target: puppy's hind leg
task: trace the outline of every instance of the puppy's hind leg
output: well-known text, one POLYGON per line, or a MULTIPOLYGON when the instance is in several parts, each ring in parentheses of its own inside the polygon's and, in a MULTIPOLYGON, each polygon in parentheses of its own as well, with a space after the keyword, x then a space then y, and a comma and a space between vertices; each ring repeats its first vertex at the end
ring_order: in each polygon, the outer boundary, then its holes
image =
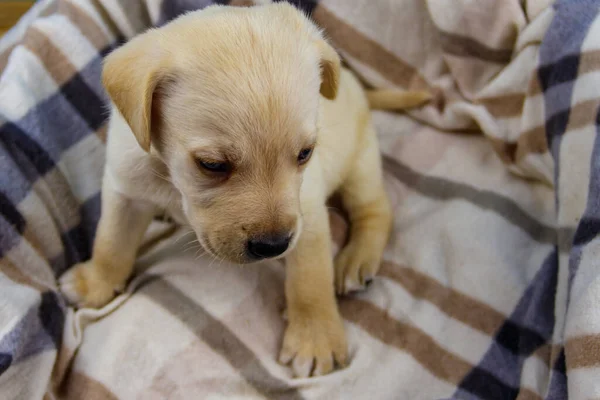
POLYGON ((360 151, 347 179, 343 184, 340 192, 344 206, 349 215, 351 225, 349 242, 346 246, 338 255, 335 261, 335 277, 336 293, 341 294, 346 294, 350 292, 363 289, 372 279, 379 269, 384 249, 388 241, 392 223, 392 215, 389 200, 384 188, 381 161, 377 139, 373 129, 369 123, 366 129, 365 145, 360 151))

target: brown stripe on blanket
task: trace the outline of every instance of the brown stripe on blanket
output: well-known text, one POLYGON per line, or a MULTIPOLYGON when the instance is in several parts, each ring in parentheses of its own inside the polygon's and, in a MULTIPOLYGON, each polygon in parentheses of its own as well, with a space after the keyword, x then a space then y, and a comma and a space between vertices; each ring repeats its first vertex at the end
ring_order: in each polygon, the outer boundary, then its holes
POLYGON ((43 63, 45 68, 59 87, 61 86, 77 74, 77 69, 70 61, 68 57, 63 54, 61 50, 57 48, 45 34, 34 27, 29 28, 23 39, 23 45, 30 51, 43 63))
MULTIPOLYGON (((118 3, 124 13, 127 20, 136 33, 141 33, 153 25, 152 23, 148 8, 148 3, 145 1, 122 1, 118 3)), ((102 4, 102 1, 98 0, 92 0, 98 9, 102 4)), ((103 14, 103 21, 112 21, 107 12, 106 17, 103 14)), ((112 32, 116 34, 116 31, 112 32)))
POLYGON ((533 97, 539 95, 541 95, 543 92, 540 80, 539 81, 539 77, 536 72, 534 75, 531 80, 530 78, 529 84, 527 90, 527 97, 533 97))
POLYGON ((56 227, 62 232, 66 232, 79 224, 81 220, 81 215, 79 209, 79 203, 72 191, 68 181, 62 171, 58 168, 53 168, 34 183, 33 189, 38 198, 38 202, 42 203, 49 214, 53 216, 52 220, 56 227))
MULTIPOLYGON (((105 49, 111 41, 110 39, 91 16, 89 16, 83 9, 69 1, 59 1, 58 13, 59 13, 67 17, 94 46, 96 49, 101 50, 105 49)), ((111 28, 111 20, 109 17, 108 20, 103 21, 107 27, 111 28)), ((104 17, 101 12, 101 8, 97 11, 104 17)))
POLYGON ((38 291, 43 292, 48 290, 48 287, 34 280, 26 274, 9 259, 7 255, 0 260, 0 273, 7 277, 9 279, 16 283, 21 285, 28 286, 38 291))
POLYGON ((64 386, 61 390, 61 399, 68 400, 79 400, 83 399, 88 400, 116 400, 119 398, 104 385, 91 377, 79 372, 71 372, 65 382, 64 386))
POLYGON ((500 65, 490 65, 490 63, 484 60, 472 58, 468 59, 458 56, 452 54, 446 53, 444 58, 450 70, 461 93, 467 98, 475 98, 478 93, 489 84, 490 81, 504 68, 500 65))
POLYGON ((96 132, 96 134, 100 140, 103 144, 107 144, 106 143, 108 131, 108 123, 104 123, 96 132))
MULTIPOLYGON (((518 163, 522 160, 529 154, 542 154, 549 151, 547 141, 545 125, 541 125, 524 132, 520 135, 516 144, 516 150, 513 161, 518 163)), ((595 122, 596 117, 600 104, 599 99, 590 99, 576 104, 571 107, 568 124, 566 130, 568 132, 582 128, 595 122)))
POLYGON ((326 30, 326 36, 331 39, 333 44, 357 60, 369 66, 391 82, 405 89, 427 89, 429 85, 416 69, 379 44, 340 19, 331 11, 321 4, 317 4, 312 15, 313 19, 326 30))
POLYGON ((437 342, 419 328, 395 319, 378 307, 368 302, 354 298, 340 300, 340 310, 344 318, 359 326, 373 337, 388 345, 404 351, 409 354, 432 374, 437 377, 453 384, 459 384, 474 366, 465 360, 440 346, 437 342))
POLYGON ((552 344, 550 343, 546 343, 538 348, 533 354, 537 357, 542 360, 547 360, 546 364, 551 366, 550 359, 551 361, 552 349, 552 344))
POLYGON ((590 335, 578 336, 567 340, 565 346, 565 351, 567 370, 581 368, 600 367, 600 334, 590 335))
POLYGON ((94 7, 96 11, 99 15, 102 21, 103 26, 105 27, 116 37, 120 34, 120 30, 113 19, 110 14, 106 9, 104 4, 102 0, 90 0, 94 7))
MULTIPOLYGON (((390 279, 399 284, 415 298, 428 301, 450 317, 480 332, 492 337, 496 335, 499 329, 507 319, 505 315, 486 304, 463 293, 443 285, 433 278, 410 268, 399 265, 392 262, 384 261, 379 272, 380 276, 390 279)), ((535 351, 533 355, 549 367, 551 362, 550 352, 552 347, 549 343, 535 351)))
MULTIPOLYGON (((579 76, 592 72, 600 70, 600 50, 592 50, 585 52, 581 52, 579 60, 578 72, 579 76)), ((543 89, 539 80, 536 73, 536 78, 531 79, 527 93, 528 97, 532 97, 543 93, 543 89)))
POLYGON ((550 343, 546 343, 537 349, 532 355, 536 357, 541 360, 550 368, 550 366, 555 365, 561 353, 562 345, 558 345, 550 343))
POLYGON ((506 316, 489 306, 467 295, 445 286, 434 279, 413 269, 390 262, 383 262, 379 274, 398 283, 406 289, 413 297, 426 300, 434 305, 450 317, 459 321, 472 328, 492 337, 506 320, 506 316))
POLYGON ((62 0, 54 0, 49 2, 47 7, 41 12, 40 17, 47 17, 57 12, 58 8, 58 2, 62 0))
POLYGON ((513 200, 490 190, 479 189, 464 183, 438 177, 424 175, 412 169, 408 166, 389 156, 384 155, 383 160, 384 168, 403 184, 424 196, 439 200, 462 199, 483 209, 492 211, 514 225, 520 228, 533 239, 541 243, 556 244, 558 230, 539 221, 524 210, 513 200))
POLYGON ((456 56, 473 58, 494 63, 504 64, 509 62, 512 57, 512 49, 495 49, 487 46, 470 37, 462 36, 455 34, 438 30, 440 40, 442 47, 445 52, 456 56))
POLYGON ((490 136, 486 136, 499 157, 505 164, 510 164, 515 162, 517 149, 517 144, 513 142, 509 142, 490 136))
MULTIPOLYGON (((6 67, 10 54, 14 49, 16 47, 22 43, 22 39, 10 46, 0 53, 0 75, 6 67)), ((57 8, 57 1, 51 1, 46 4, 44 9, 40 11, 38 18, 46 17, 56 12, 57 8)))
POLYGON ((517 147, 515 155, 515 161, 518 162, 522 161, 528 154, 542 154, 548 151, 548 147, 545 126, 542 125, 531 129, 522 133, 517 140, 517 147))
POLYGON ((569 115, 569 119, 565 133, 582 128, 588 125, 595 125, 598 110, 600 106, 600 100, 594 98, 592 99, 580 102, 571 107, 569 115))
POLYGON ((1 74, 8 64, 9 59, 11 53, 17 45, 17 44, 10 46, 2 52, 0 54, 0 74, 1 74))
POLYGON ((47 238, 45 235, 40 235, 40 225, 37 225, 37 222, 47 222, 48 220, 52 221, 52 217, 46 213, 42 207, 37 208, 34 212, 38 215, 29 212, 34 210, 21 210, 21 212, 29 218, 35 218, 38 220, 34 222, 37 226, 33 227, 31 223, 27 223, 22 234, 22 238, 27 244, 30 250, 35 253, 40 260, 46 260, 54 258, 56 254, 51 253, 51 249, 58 248, 62 245, 59 231, 50 227, 44 227, 44 231, 49 233, 52 232, 47 238))
POLYGON ((229 3, 230 6, 247 7, 249 7, 255 5, 254 1, 252 0, 231 0, 229 3))
POLYGON ((260 393, 268 398, 289 399, 303 399, 302 395, 295 388, 288 385, 283 381, 271 375, 256 356, 230 329, 201 306, 195 302, 178 289, 166 281, 156 277, 144 284, 139 292, 167 310, 189 328, 198 338, 211 347, 213 351, 220 355, 251 385, 260 393))
MULTIPOLYGON (((445 349, 426 333, 412 325, 396 320, 383 310, 368 302, 354 298, 342 298, 340 302, 340 311, 345 319, 359 326, 366 332, 386 345, 392 346, 409 354, 433 375, 450 383, 457 385, 461 383, 466 375, 475 367, 457 355, 445 349)), ((521 388, 517 399, 526 400, 542 400, 541 396, 527 388, 521 388)))
POLYGON ((592 51, 583 52, 580 56, 578 71, 579 76, 588 73, 600 70, 600 50, 590 50, 592 51))
POLYGON ((483 104, 493 116, 497 118, 507 118, 520 116, 522 113, 523 107, 525 100, 525 95, 521 93, 510 94, 501 95, 494 97, 477 99, 476 104, 483 104))

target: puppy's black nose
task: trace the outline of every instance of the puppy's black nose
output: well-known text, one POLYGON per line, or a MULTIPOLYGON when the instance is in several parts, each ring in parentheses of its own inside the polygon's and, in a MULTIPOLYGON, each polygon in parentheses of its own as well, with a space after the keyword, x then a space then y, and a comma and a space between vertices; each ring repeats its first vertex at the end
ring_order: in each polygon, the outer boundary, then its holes
POLYGON ((282 235, 278 234, 273 235, 265 235, 249 240, 247 244, 248 251, 253 258, 258 259, 272 258, 280 255, 288 249, 291 238, 291 235, 287 234, 282 235))

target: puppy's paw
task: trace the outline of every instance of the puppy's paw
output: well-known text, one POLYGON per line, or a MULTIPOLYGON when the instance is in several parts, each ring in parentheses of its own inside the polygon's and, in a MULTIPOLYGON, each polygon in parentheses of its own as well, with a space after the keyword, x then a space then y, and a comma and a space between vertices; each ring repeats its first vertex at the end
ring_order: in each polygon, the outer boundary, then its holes
POLYGON ((120 288, 116 288, 99 277, 96 273, 91 260, 74 266, 61 276, 59 283, 60 290, 69 302, 73 305, 79 308, 84 307, 98 308, 103 306, 113 299, 120 288))
POLYGON ((286 330, 282 347, 279 358, 279 362, 286 365, 291 363, 295 377, 305 378, 311 376, 320 376, 332 372, 336 363, 341 366, 345 366, 347 359, 347 344, 343 325, 341 317, 337 316, 326 321, 306 318, 295 318, 291 321, 286 330))
POLYGON ((380 268, 381 258, 381 254, 370 246, 366 245, 362 245, 357 241, 350 241, 346 247, 338 254, 335 260, 335 286, 337 295, 343 295, 358 291, 364 290, 369 285, 380 268))

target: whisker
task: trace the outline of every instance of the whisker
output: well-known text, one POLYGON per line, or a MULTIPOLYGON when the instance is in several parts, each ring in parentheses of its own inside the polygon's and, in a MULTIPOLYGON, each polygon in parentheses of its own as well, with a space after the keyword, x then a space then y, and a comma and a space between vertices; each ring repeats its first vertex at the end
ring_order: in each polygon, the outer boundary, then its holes
POLYGON ((193 243, 189 245, 188 246, 183 248, 184 253, 189 251, 197 248, 200 247, 199 243, 193 243))
POLYGON ((200 246, 199 247, 195 254, 195 260, 199 260, 198 259, 206 254, 206 250, 200 246))
POLYGON ((151 172, 157 177, 161 179, 165 180, 165 181, 170 183, 171 182, 170 178, 162 174, 155 170, 156 169, 151 168, 151 172))
POLYGON ((176 244, 182 239, 185 237, 195 233, 192 229, 191 231, 189 231, 180 236, 176 239, 174 243, 176 244))

